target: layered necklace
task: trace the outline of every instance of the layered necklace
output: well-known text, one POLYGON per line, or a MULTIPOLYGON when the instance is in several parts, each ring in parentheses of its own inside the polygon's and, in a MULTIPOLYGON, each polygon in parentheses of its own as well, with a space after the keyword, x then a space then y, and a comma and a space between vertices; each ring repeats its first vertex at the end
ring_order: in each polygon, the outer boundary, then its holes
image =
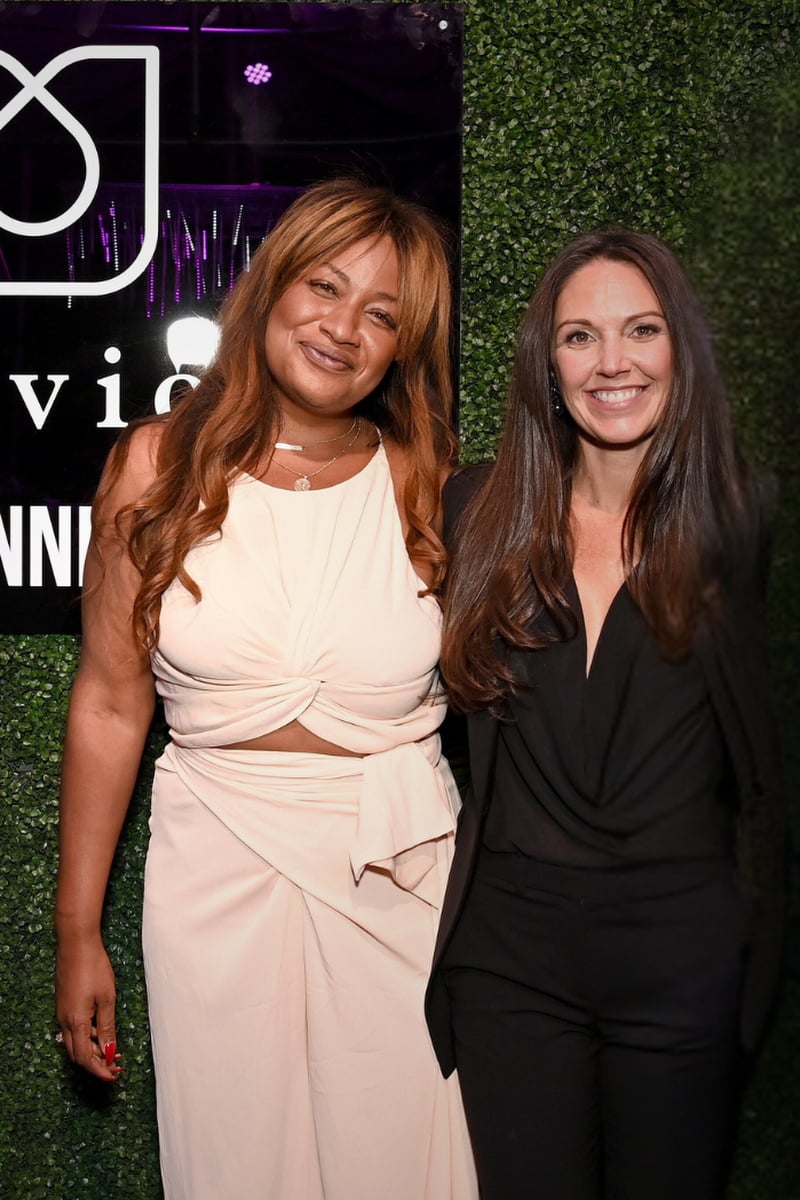
POLYGON ((331 444, 351 435, 343 447, 329 460, 313 471, 300 471, 295 468, 283 463, 273 456, 272 462, 283 470, 296 476, 294 487, 294 491, 305 492, 311 490, 311 480, 322 473, 347 452, 354 444, 359 437, 361 425, 361 417, 355 417, 350 427, 343 433, 334 437, 303 445, 279 441, 275 443, 275 449, 296 452, 301 452, 319 445, 331 444))
POLYGON ((295 452, 299 452, 322 445, 331 444, 341 440, 351 434, 356 427, 359 418, 354 417, 350 427, 343 432, 330 438, 322 439, 312 443, 299 444, 281 441, 276 441, 274 445, 275 449, 295 452))

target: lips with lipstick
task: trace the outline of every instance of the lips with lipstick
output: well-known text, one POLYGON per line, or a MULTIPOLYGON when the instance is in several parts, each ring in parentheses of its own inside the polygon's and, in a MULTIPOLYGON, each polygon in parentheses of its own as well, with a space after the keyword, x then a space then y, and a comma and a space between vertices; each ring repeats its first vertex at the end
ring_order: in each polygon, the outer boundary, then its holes
POLYGON ((355 365, 352 359, 344 351, 317 343, 307 342, 300 342, 299 346, 306 358, 314 365, 336 373, 352 371, 355 365))

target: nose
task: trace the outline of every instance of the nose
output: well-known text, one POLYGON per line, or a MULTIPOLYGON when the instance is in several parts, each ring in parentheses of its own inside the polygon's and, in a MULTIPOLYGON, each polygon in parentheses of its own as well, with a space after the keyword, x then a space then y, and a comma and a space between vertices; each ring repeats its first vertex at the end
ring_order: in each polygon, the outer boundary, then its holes
POLYGON ((625 346, 622 339, 617 336, 607 336, 601 341, 599 349, 599 359, 597 365, 598 373, 608 376, 615 376, 629 369, 629 362, 625 346))
POLYGON ((358 322, 358 316, 356 306, 343 298, 330 306, 320 322, 320 328, 329 335, 334 342, 343 344, 358 345, 359 341, 358 322))

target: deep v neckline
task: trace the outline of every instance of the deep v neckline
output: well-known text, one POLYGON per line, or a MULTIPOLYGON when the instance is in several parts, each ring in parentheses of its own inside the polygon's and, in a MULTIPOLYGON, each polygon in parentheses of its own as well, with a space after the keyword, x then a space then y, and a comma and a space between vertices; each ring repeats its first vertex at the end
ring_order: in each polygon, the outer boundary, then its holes
POLYGON ((583 646, 582 664, 583 668, 583 680, 586 685, 590 682, 601 647, 605 640, 610 618, 626 587, 626 581, 622 582, 613 596, 603 618, 594 647, 591 659, 588 658, 588 642, 584 610, 579 588, 573 572, 569 578, 577 605, 577 614, 579 618, 579 630, 583 646))

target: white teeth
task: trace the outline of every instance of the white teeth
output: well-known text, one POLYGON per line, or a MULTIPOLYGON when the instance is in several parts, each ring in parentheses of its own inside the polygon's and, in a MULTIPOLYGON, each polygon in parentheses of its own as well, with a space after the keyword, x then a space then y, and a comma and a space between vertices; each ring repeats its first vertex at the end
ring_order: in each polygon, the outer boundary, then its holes
POLYGON ((631 387, 633 388, 609 390, 594 390, 593 395, 599 400, 605 402, 615 402, 620 403, 625 402, 634 398, 645 389, 642 387, 631 387))

